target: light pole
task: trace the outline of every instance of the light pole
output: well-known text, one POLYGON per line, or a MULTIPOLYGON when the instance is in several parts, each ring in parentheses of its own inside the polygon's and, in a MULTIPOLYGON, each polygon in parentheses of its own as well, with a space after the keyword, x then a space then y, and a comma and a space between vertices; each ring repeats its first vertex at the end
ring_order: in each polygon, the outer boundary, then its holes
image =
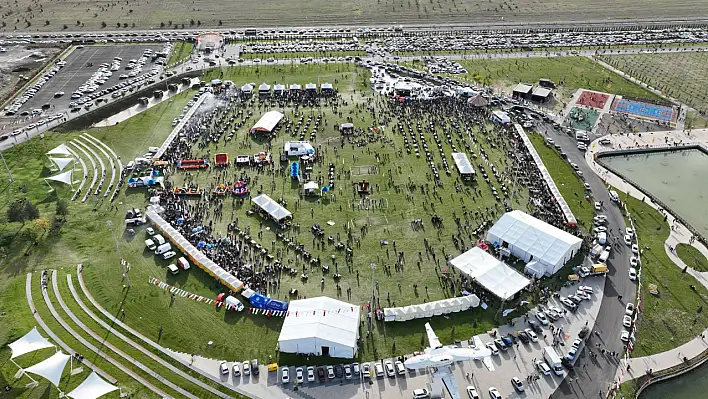
POLYGON ((368 310, 371 315, 369 318, 369 331, 373 331, 373 313, 371 310, 372 307, 375 306, 375 287, 374 272, 376 268, 376 264, 371 262, 370 266, 371 270, 371 281, 372 295, 371 302, 370 306, 368 310))
POLYGON ((2 161, 8 173, 9 177, 9 181, 10 183, 14 182, 14 179, 9 168, 3 155, 2 156, 2 152, 0 152, 0 159, 2 159, 2 161))
MULTIPOLYGON (((117 239, 115 235, 115 232, 113 228, 113 222, 109 220, 105 223, 111 231, 117 253, 120 260, 122 260, 122 256, 121 256, 119 248, 117 239)), ((122 264, 122 262, 121 261, 121 265, 123 269, 123 277, 127 280, 128 286, 129 287, 131 287, 131 285, 128 273, 127 267, 122 264)))

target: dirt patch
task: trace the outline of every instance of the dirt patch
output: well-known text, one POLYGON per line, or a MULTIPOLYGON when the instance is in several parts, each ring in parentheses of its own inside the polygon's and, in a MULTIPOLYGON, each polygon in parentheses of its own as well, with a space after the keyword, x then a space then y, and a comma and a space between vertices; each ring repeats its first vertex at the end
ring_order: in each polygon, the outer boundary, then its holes
POLYGON ((22 46, 7 47, 6 52, 0 53, 0 103, 4 103, 9 98, 39 71, 58 54, 61 52, 61 48, 30 48, 22 46))

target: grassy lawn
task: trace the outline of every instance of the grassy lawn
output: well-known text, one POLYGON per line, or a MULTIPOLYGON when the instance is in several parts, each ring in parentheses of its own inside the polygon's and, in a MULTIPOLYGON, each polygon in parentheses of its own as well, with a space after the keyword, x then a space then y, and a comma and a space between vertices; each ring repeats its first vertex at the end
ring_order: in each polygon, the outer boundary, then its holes
POLYGON ((311 57, 311 58, 334 57, 361 56, 365 56, 367 52, 361 51, 324 51, 320 52, 314 51, 307 51, 305 52, 290 52, 268 53, 242 53, 239 58, 248 59, 260 59, 265 60, 270 58, 277 59, 295 59, 311 57))
POLYGON ((691 267, 698 271, 704 272, 708 271, 708 259, 697 249, 691 245, 681 243, 676 246, 676 252, 680 259, 685 263, 691 267))
POLYGON ((192 53, 194 49, 194 43, 192 42, 179 41, 175 43, 169 58, 167 65, 171 67, 184 61, 188 59, 192 53))
POLYGON ((683 52, 685 53, 609 55, 599 57, 604 61, 618 69, 660 90, 666 94, 672 96, 704 113, 708 112, 708 96, 704 89, 708 81, 708 72, 704 66, 708 60, 708 54, 703 52, 683 52))
POLYGON ((595 214, 593 200, 584 200, 585 192, 584 183, 566 160, 561 157, 559 152, 552 147, 546 144, 544 137, 536 133, 527 132, 528 136, 552 177, 564 199, 565 199, 578 222, 581 225, 588 231, 592 228, 592 220, 595 214))
POLYGON ((652 355, 674 348, 685 343, 694 338, 708 326, 708 317, 703 309, 708 303, 708 291, 690 275, 685 273, 668 258, 664 249, 664 243, 670 232, 669 227, 659 212, 637 199, 630 197, 624 199, 635 224, 641 247, 645 249, 642 256, 642 295, 644 302, 644 308, 639 319, 639 329, 633 357, 652 355), (648 293, 648 284, 657 284, 659 293, 658 297, 648 293), (690 290, 689 285, 697 286, 696 291, 690 290))

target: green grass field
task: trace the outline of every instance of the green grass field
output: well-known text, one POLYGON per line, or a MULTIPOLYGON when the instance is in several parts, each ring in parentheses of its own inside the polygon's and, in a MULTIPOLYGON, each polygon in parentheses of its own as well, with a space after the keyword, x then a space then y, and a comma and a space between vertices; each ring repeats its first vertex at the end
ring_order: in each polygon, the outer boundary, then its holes
POLYGON ((705 86, 708 82, 708 73, 704 67, 708 59, 708 54, 703 52, 683 52, 685 53, 661 54, 647 54, 613 55, 599 57, 604 61, 618 69, 660 90, 667 95, 672 96, 704 113, 708 111, 708 96, 705 90, 705 86))
POLYGON ((188 59, 192 53, 194 49, 194 42, 189 42, 179 41, 175 43, 167 63, 168 66, 173 66, 182 62, 188 59))
POLYGON ((659 212, 637 199, 620 195, 626 203, 635 224, 641 248, 649 247, 642 253, 642 297, 644 301, 643 310, 640 314, 637 339, 633 357, 652 355, 677 347, 693 339, 708 326, 708 317, 702 308, 708 303, 708 291, 690 275, 684 272, 667 257, 664 247, 664 243, 670 232, 669 227, 659 212), (648 293, 648 284, 657 284, 659 293, 658 297, 648 293), (689 285, 696 285, 696 291, 690 290, 689 285))
POLYGON ((584 199, 586 192, 583 181, 578 177, 577 173, 573 170, 568 161, 564 160, 554 148, 546 144, 545 140, 540 134, 530 133, 528 136, 549 172, 560 192, 578 221, 579 225, 583 226, 587 232, 592 228, 592 220, 595 214, 593 201, 584 199))
POLYGON ((682 261, 692 268, 698 271, 703 272, 708 271, 708 259, 697 249, 691 245, 681 243, 676 246, 676 253, 682 261))

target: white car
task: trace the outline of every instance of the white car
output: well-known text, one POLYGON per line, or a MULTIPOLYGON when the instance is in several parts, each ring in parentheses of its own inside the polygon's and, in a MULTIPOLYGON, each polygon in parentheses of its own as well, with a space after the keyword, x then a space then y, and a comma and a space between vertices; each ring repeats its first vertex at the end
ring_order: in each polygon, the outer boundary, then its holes
POLYGON ((220 373, 222 375, 227 375, 229 374, 229 370, 228 365, 226 361, 221 361, 219 365, 220 373))
POLYGON ((361 373, 363 378, 366 379, 370 378, 371 374, 370 368, 370 364, 368 363, 363 363, 361 367, 361 373))
POLYGON ((405 375, 406 374, 406 370, 404 364, 400 361, 396 361, 394 365, 395 365, 395 367, 397 374, 401 375, 405 375))
POLYGON ((492 355, 499 355, 499 351, 495 346, 494 344, 490 342, 491 343, 486 343, 485 345, 492 353, 492 355))
POLYGON ((550 375, 551 371, 549 366, 543 361, 539 360, 537 360, 535 364, 537 369, 543 374, 546 375, 550 375))
POLYGON ((468 395, 469 399, 480 399, 479 395, 475 387, 471 385, 470 385, 466 387, 466 391, 468 395))
POLYGON ((537 312, 535 316, 537 316, 536 317, 542 325, 548 325, 549 323, 549 321, 544 312, 537 312))
POLYGON ((622 342, 629 343, 631 340, 632 344, 635 340, 635 338, 633 334, 630 334, 630 332, 626 330, 623 330, 621 333, 620 338, 622 342))
POLYGON ((631 281, 635 281, 637 278, 637 272, 635 268, 633 267, 631 267, 628 272, 629 278, 631 281))
POLYGON ((236 377, 240 376, 241 373, 240 368, 240 364, 237 362, 235 362, 232 367, 233 376, 236 377))
POLYGON ((576 339, 575 339, 571 346, 573 348, 579 349, 579 348, 582 343, 582 339, 578 338, 576 339))
POLYGON ((569 299, 565 297, 562 297, 559 299, 562 304, 573 310, 577 308, 577 306, 574 302, 569 299))
POLYGON ((298 384, 300 384, 304 382, 304 371, 302 367, 298 367, 296 370, 296 380, 298 384))
POLYGON ((524 332, 529 338, 532 342, 538 342, 538 337, 536 333, 532 330, 528 328, 524 330, 524 332))
POLYGON ((248 361, 244 361, 242 364, 243 375, 245 376, 250 375, 250 362, 248 361))
POLYGON ((631 316, 633 315, 635 308, 634 304, 630 302, 631 303, 627 303, 625 309, 625 314, 631 316))
POLYGON ((499 392, 495 387, 490 387, 489 390, 489 392, 491 399, 503 399, 502 395, 499 392))
POLYGON ((632 322, 632 317, 628 315, 626 315, 623 317, 623 321, 622 323, 624 327, 631 328, 632 322))
POLYGON ((588 295, 590 295, 594 293, 594 289, 592 287, 588 286, 579 286, 578 289, 583 291, 588 295))
POLYGON ((624 235, 624 242, 626 245, 631 246, 632 244, 632 236, 628 234, 624 235))
POLYGON ((632 252, 632 253, 637 254, 639 253, 639 248, 637 244, 633 244, 631 248, 632 252))
POLYGON ((378 378, 385 376, 383 367, 380 362, 376 362, 374 367, 376 376, 378 378))
POLYGON ((163 259, 166 260, 171 258, 177 255, 175 251, 168 251, 162 255, 163 259))
POLYGON ((587 191, 591 191, 591 187, 589 183, 584 183, 584 186, 587 191))
POLYGON ((395 370, 393 362, 392 362, 389 360, 388 360, 384 362, 384 366, 386 371, 386 374, 391 378, 395 377, 395 370))
POLYGON ((523 384, 521 380, 517 377, 513 377, 511 380, 511 382, 513 386, 517 392, 523 392, 525 389, 523 384))
POLYGON ((350 365, 346 365, 342 368, 344 368, 344 373, 345 379, 349 380, 350 379, 352 378, 351 366, 350 365))
POLYGON ((430 397, 429 391, 427 389, 421 388, 423 389, 415 389, 413 392, 413 399, 426 399, 430 397))
POLYGON ((150 227, 148 227, 147 229, 146 227, 146 232, 149 236, 153 236, 155 233, 154 229, 150 227))
POLYGON ((595 203, 594 201, 594 206, 595 210, 600 211, 602 206, 600 202, 596 201, 595 203))
POLYGON ((625 234, 630 236, 631 237, 632 237, 634 233, 632 228, 627 227, 625 230, 625 234))
POLYGON ((281 380, 283 384, 285 384, 289 383, 290 380, 289 375, 289 368, 285 367, 284 366, 281 370, 281 380))
POLYGON ((308 368, 307 366, 307 381, 310 382, 314 382, 315 380, 315 370, 313 366, 309 366, 308 368))
POLYGON ((584 290, 578 289, 574 295, 583 300, 588 300, 592 299, 590 297, 584 290))

